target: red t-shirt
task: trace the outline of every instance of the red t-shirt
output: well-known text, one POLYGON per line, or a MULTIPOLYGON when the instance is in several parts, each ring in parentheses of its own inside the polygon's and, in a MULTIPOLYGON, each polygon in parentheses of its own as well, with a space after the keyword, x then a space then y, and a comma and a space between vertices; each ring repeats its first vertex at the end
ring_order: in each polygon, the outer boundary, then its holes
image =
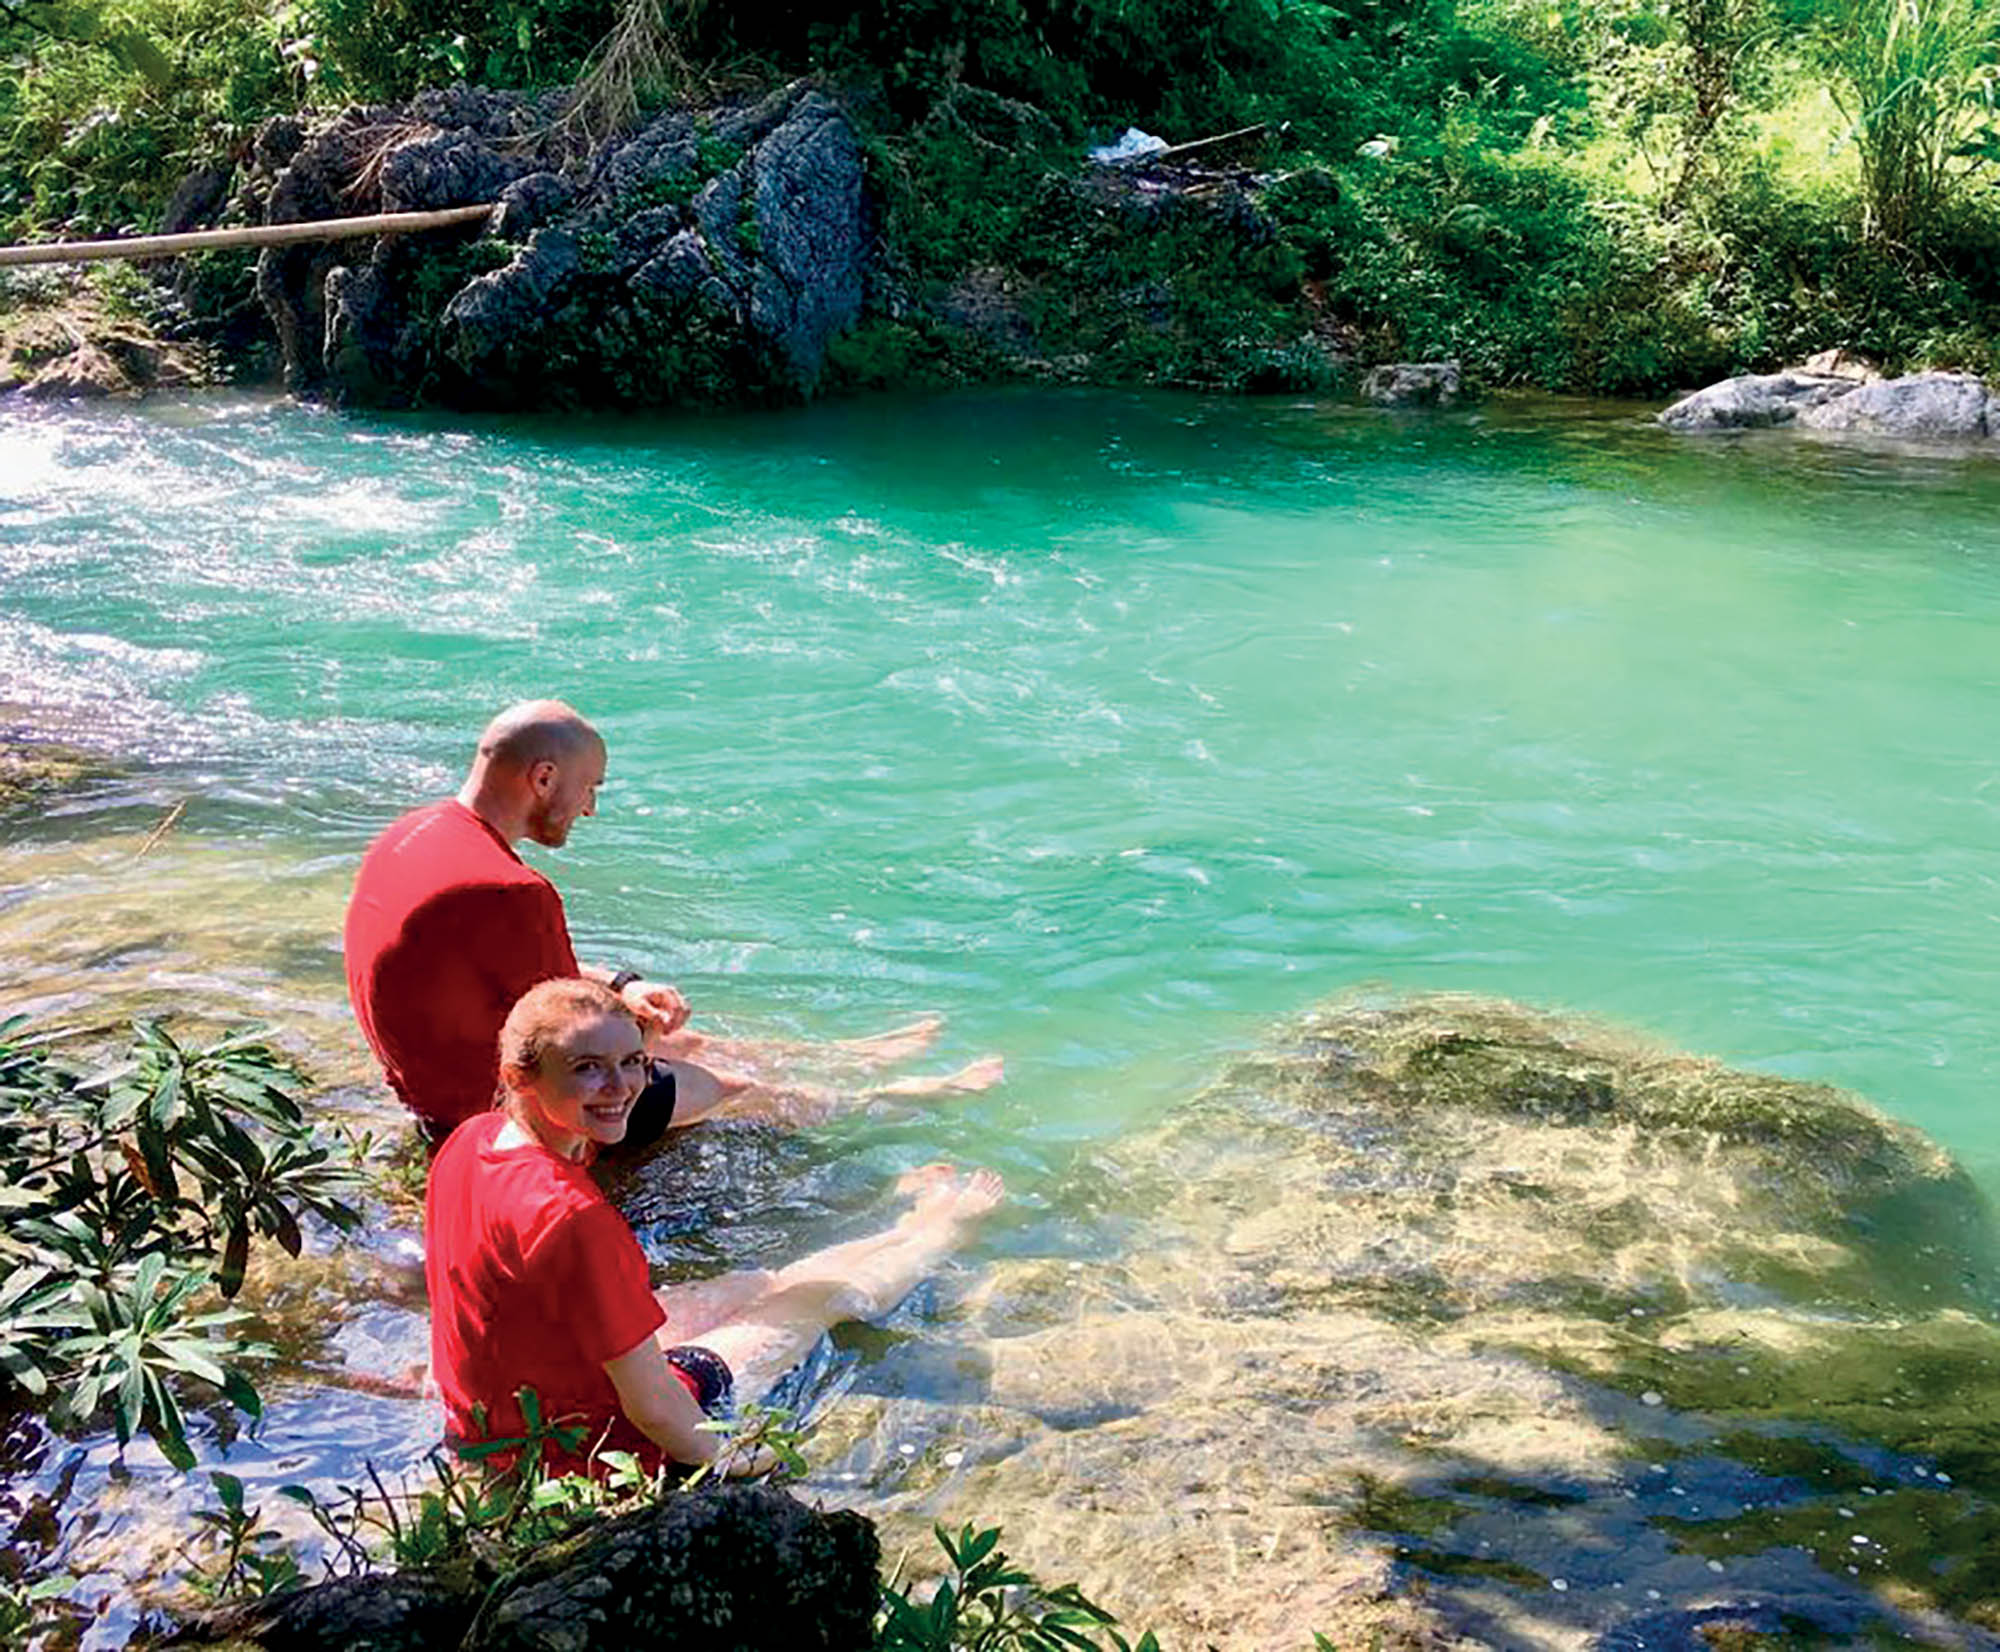
MULTIPOLYGON (((664 1454, 625 1418, 603 1364, 634 1349, 667 1321, 651 1287, 647 1261, 634 1235, 582 1165, 556 1156, 538 1143, 495 1149, 506 1116, 495 1111, 456 1129, 430 1168, 425 1234, 433 1370, 446 1404, 451 1435, 468 1442, 522 1436, 526 1427, 516 1390, 532 1385, 540 1400, 545 1426, 573 1422, 588 1430, 582 1453, 601 1437, 608 1448, 632 1451, 655 1467, 664 1454), (473 1413, 479 1403, 486 1409, 483 1429, 473 1413)), ((563 1454, 551 1444, 543 1459, 552 1472, 583 1472, 583 1454, 563 1454)))
POLYGON ((523 863, 503 837, 456 798, 410 812, 388 827, 363 857, 345 921, 345 953, 350 999, 365 1035, 398 1096, 419 1116, 445 1129, 491 1107, 498 1082, 497 1040, 506 1016, 522 994, 543 980, 579 974, 560 898, 547 879, 523 863))

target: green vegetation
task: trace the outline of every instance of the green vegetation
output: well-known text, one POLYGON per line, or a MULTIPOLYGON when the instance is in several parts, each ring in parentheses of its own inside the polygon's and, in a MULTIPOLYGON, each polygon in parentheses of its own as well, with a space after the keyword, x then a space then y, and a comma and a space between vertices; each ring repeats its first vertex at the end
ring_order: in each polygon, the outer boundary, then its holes
POLYGON ((724 7, 697 0, 0 0, 0 235, 151 228, 176 181, 198 162, 240 154, 261 116, 449 82, 546 87, 572 82, 620 18, 671 36, 648 61, 725 91, 815 72, 847 88, 871 131, 871 166, 911 302, 875 318, 834 366, 842 386, 997 372, 1264 388, 1321 382, 1332 340, 1365 359, 1458 356, 1484 382, 1645 395, 1843 345, 1900 367, 2000 368, 2000 10, 1981 0, 1376 0, 818 0, 790 7, 724 7), (1269 141, 1242 159, 1266 184, 1162 205, 1084 165, 1080 150, 1132 124, 1182 141, 1262 122, 1269 141), (972 340, 941 348, 930 324, 943 312, 972 340))
POLYGON ((271 1352, 240 1334, 244 1313, 227 1305, 242 1286, 254 1237, 268 1237, 294 1257, 302 1247, 301 1217, 312 1216, 344 1229, 359 1219, 345 1200, 357 1183, 352 1169, 303 1121, 290 1068, 261 1042, 241 1036, 204 1046, 183 1044, 155 1022, 138 1024, 126 1059, 88 1076, 58 1060, 50 1041, 29 1036, 16 1018, 0 1024, 0 1377, 0 1410, 44 1409, 59 1428, 82 1429, 107 1416, 121 1444, 145 1431, 174 1464, 194 1465, 180 1398, 186 1391, 257 1416, 262 1404, 244 1369, 271 1352))
MULTIPOLYGON (((574 1451, 582 1442, 543 1417, 532 1390, 521 1391, 527 1436, 494 1444, 488 1451, 525 1449, 517 1465, 499 1476, 466 1468, 440 1450, 423 1486, 392 1490, 371 1472, 369 1485, 345 1487, 329 1500, 298 1484, 280 1488, 280 1495, 304 1507, 323 1538, 320 1567, 327 1578, 355 1578, 389 1570, 430 1575, 469 1597, 492 1597, 512 1575, 616 1516, 633 1513, 702 1484, 706 1472, 648 1471, 628 1452, 605 1453, 600 1477, 546 1475, 541 1468, 541 1443, 553 1440, 574 1451)), ((965 1526, 957 1534, 933 1528, 950 1570, 927 1590, 906 1589, 896 1577, 882 1584, 875 1645, 891 1652, 1159 1652, 1152 1633, 1131 1642, 1117 1630, 1115 1618, 1072 1585, 1047 1586, 1013 1564, 999 1547, 1000 1530, 965 1526)), ((197 1515, 206 1532, 192 1577, 196 1593, 213 1603, 268 1598, 302 1588, 309 1582, 305 1558, 246 1502, 241 1480, 217 1470, 209 1475, 220 1504, 197 1515)), ((790 1472, 803 1472, 799 1435, 784 1412, 748 1407, 738 1421, 708 1426, 729 1436, 732 1449, 772 1448, 790 1472)))

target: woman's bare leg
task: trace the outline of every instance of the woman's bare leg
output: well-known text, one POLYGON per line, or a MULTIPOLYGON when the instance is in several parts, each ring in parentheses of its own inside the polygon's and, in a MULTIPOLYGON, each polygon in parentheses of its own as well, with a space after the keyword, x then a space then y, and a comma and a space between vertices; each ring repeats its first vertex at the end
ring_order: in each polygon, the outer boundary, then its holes
POLYGON ((945 1021, 941 1015, 932 1014, 884 1032, 854 1039, 817 1042, 798 1040, 745 1040, 705 1034, 686 1027, 653 1042, 652 1052, 663 1059, 683 1060, 725 1068, 761 1069, 774 1064, 806 1064, 871 1070, 915 1058, 931 1045, 945 1021))
POLYGON ((980 1058, 953 1072, 933 1075, 914 1075, 845 1093, 825 1085, 768 1083, 749 1074, 678 1059, 668 1059, 677 1086, 672 1124, 677 1128, 710 1117, 800 1125, 821 1124, 845 1103, 863 1105, 875 1100, 970 1094, 992 1087, 1004 1077, 1004 1060, 995 1055, 980 1058))
MULTIPOLYGON (((885 1232, 825 1249, 764 1277, 764 1288, 730 1287, 742 1293, 732 1314, 704 1331, 698 1340, 724 1358, 736 1374, 738 1398, 755 1399, 810 1350, 819 1337, 836 1323, 885 1315, 966 1238, 976 1223, 997 1205, 1003 1192, 999 1176, 984 1170, 962 1173, 939 1167, 917 1179, 915 1207, 885 1232)), ((672 1292, 662 1293, 672 1319, 672 1292)), ((757 1275, 727 1276, 748 1281, 757 1275)))

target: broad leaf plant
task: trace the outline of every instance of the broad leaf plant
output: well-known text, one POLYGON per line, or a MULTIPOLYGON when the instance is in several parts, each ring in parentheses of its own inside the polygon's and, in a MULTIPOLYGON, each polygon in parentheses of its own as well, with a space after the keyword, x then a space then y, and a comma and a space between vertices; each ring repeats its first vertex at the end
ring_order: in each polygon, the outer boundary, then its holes
POLYGON ((54 1036, 31 1034, 16 1016, 0 1022, 0 1403, 32 1404, 59 1427, 80 1428, 107 1416, 121 1444, 147 1433, 177 1467, 193 1467, 181 1396, 221 1397, 254 1418, 262 1406, 246 1370, 272 1351, 244 1334, 245 1312, 229 1305, 242 1287, 253 1242, 268 1238, 293 1257, 303 1249, 302 1219, 313 1218, 345 1231, 356 1225, 359 1181, 351 1156, 313 1130, 299 1106, 300 1074, 253 1033, 204 1044, 183 1042, 155 1020, 136 1023, 125 1057, 98 1071, 79 1071, 60 1057, 54 1036))

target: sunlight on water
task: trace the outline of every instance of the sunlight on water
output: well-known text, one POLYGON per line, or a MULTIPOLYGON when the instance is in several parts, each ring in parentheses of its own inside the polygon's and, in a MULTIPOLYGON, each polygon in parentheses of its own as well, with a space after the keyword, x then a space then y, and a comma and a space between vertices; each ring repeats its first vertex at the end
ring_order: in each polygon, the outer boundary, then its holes
MULTIPOLYGON (((857 1115, 804 1138, 708 1136, 637 1206, 649 1247, 677 1265, 784 1256, 862 1223, 894 1170, 939 1155, 1003 1166, 1021 1212, 1012 1289, 1074 1276, 1136 1309, 1159 1281, 1104 1265, 1133 1191, 1071 1179, 1080 1153, 1139 1138, 1277 1021, 1354 985, 1479 993, 1569 1010, 1737 1065, 1845 1086, 1937 1137, 1990 1186, 2000 1183, 2000 1030, 1987 1010, 1999 938, 2000 464, 1768 440, 1670 440, 1630 409, 1527 402, 1426 422, 1307 402, 996 394, 850 404, 748 419, 436 422, 352 419, 242 398, 14 416, 0 431, 0 700, 16 723, 94 734, 137 769, 4 829, 0 940, 20 1005, 46 1015, 127 1014, 172 998, 277 1019, 334 1081, 366 1075, 341 1002, 336 928, 355 857, 394 813, 454 786, 481 720, 512 697, 560 692, 602 724, 612 751, 600 812, 549 865, 586 956, 636 964, 682 984, 706 1022, 753 1036, 848 1037, 939 1010, 942 1063, 1004 1051, 1007 1084, 929 1113, 857 1115), (190 807, 167 842, 140 856, 146 831, 178 800, 190 807)), ((1263 1333, 1175 1323, 1109 1329, 1102 1371, 1152 1358, 1205 1394, 1263 1333), (1157 1330, 1180 1352, 1123 1348, 1157 1330)), ((1524 1415, 1548 1414, 1547 1381, 1432 1347, 1438 1384, 1495 1382, 1524 1415)), ((1340 1324, 1295 1349, 1345 1383, 1340 1324)), ((427 1425, 400 1413, 370 1423, 406 1453, 427 1425)), ((1087 1428, 1062 1444, 1070 1467, 1112 1447, 1087 1428)), ((950 1392, 949 1374, 914 1370, 915 1407, 950 1392)), ((279 1462, 322 1449, 305 1438, 257 1445, 279 1462)), ((390 1360, 416 1334, 385 1309, 390 1360)), ((1416 1357, 1376 1325, 1384 1361, 1416 1357)), ((299 1424, 339 1434, 337 1405, 299 1424)))
POLYGON ((1164 1047, 1198 1075, 1274 1015, 1363 979, 1495 991, 1622 1019, 1684 1046, 1856 1087, 1985 1166, 2000 1158, 1986 1093, 2000 1041, 1979 1012, 1996 939, 1993 615, 2000 589, 1994 466, 1768 442, 1672 442, 1625 411, 1538 405, 1422 425, 1307 403, 994 395, 697 422, 367 422, 243 399, 12 419, 0 438, 0 568, 15 622, 0 649, 0 698, 103 717, 114 746, 202 770, 188 831, 252 832, 275 852, 341 865, 398 808, 450 785, 481 716, 510 695, 560 690, 604 722, 614 751, 605 811, 559 859, 577 930, 594 946, 681 977, 713 1012, 819 1031, 914 1008, 945 1008, 968 1043, 1014 1054, 1014 1089, 1057 1136, 1101 1118, 1122 1067, 1164 1047))

